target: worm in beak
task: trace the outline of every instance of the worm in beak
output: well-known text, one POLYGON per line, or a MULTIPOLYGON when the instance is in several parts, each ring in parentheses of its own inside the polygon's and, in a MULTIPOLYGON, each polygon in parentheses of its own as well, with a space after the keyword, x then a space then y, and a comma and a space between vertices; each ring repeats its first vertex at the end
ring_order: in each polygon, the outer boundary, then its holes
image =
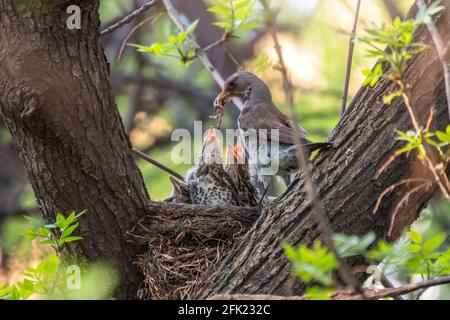
POLYGON ((216 109, 219 108, 223 109, 224 106, 227 98, 229 98, 231 95, 232 94, 228 91, 224 89, 223 89, 216 98, 214 102, 214 106, 216 109))

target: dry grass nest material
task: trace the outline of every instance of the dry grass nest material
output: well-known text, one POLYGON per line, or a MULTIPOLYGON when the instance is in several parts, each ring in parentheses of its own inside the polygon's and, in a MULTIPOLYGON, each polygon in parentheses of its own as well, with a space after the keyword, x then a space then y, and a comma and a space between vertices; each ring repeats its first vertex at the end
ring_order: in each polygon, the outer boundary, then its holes
POLYGON ((137 257, 136 263, 144 274, 144 282, 140 292, 140 298, 149 299, 188 299, 192 297, 197 287, 211 268, 223 259, 224 255, 230 250, 237 239, 242 237, 255 220, 256 216, 245 213, 243 217, 206 213, 202 213, 194 215, 181 213, 169 214, 167 212, 162 215, 147 216, 140 220, 133 234, 137 238, 148 246, 147 252, 137 257))

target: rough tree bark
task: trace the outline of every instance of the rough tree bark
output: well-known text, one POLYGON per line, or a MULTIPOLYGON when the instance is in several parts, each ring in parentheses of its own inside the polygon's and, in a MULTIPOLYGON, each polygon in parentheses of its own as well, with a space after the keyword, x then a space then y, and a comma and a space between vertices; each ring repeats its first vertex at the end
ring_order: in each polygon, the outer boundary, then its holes
MULTIPOLYGON (((335 149, 324 152, 312 161, 313 177, 329 219, 335 232, 362 235, 372 230, 380 238, 396 238, 404 227, 410 224, 434 193, 436 188, 423 189, 411 195, 401 207, 395 208, 416 184, 405 185, 388 194, 377 214, 372 214, 379 195, 388 187, 406 178, 422 178, 432 176, 413 153, 396 159, 383 174, 377 177, 378 170, 401 145, 394 140, 396 130, 406 130, 411 128, 410 119, 401 99, 396 99, 390 107, 383 104, 383 96, 395 90, 395 85, 384 79, 373 88, 362 88, 354 99, 349 109, 329 138, 335 145, 335 149), (396 211, 394 227, 391 236, 387 233, 394 210, 396 211)), ((265 209, 260 217, 243 239, 239 241, 221 264, 206 277, 196 294, 196 298, 205 298, 221 293, 271 294, 288 295, 301 294, 304 287, 290 272, 289 265, 280 247, 280 237, 295 245, 312 243, 321 233, 311 207, 311 201, 305 197, 302 180, 298 179, 270 206, 265 209)), ((422 124, 428 119, 431 108, 435 107, 432 128, 444 128, 449 122, 446 106, 442 69, 426 28, 419 28, 416 39, 431 45, 425 52, 410 62, 406 78, 413 95, 413 102, 422 124)), ((450 26, 448 17, 444 12, 436 17, 436 23, 446 44, 449 37, 450 26)))
POLYGON ((111 261, 122 276, 121 295, 130 298, 134 295, 141 279, 140 273, 132 263, 138 249, 126 241, 125 232, 130 229, 130 224, 144 214, 148 197, 142 177, 133 160, 127 138, 111 92, 108 68, 99 35, 98 1, 64 0, 57 1, 37 0, 30 1, 14 0, 0 0, 0 113, 23 160, 40 207, 47 222, 53 221, 57 212, 68 213, 74 210, 89 209, 80 224, 79 232, 85 239, 71 244, 69 249, 90 261, 101 259, 111 261), (79 5, 81 9, 81 30, 71 30, 66 27, 68 5, 79 5))

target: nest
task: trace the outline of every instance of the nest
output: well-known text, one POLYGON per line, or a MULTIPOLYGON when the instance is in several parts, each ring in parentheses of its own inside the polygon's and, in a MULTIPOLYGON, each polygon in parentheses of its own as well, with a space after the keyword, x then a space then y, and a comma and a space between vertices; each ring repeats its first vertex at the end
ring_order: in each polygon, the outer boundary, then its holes
MULTIPOLYGON (((243 236, 256 219, 257 213, 253 211, 244 210, 239 214, 226 214, 230 209, 209 209, 204 212, 199 212, 198 206, 185 206, 191 210, 163 210, 161 214, 148 216, 139 221, 137 228, 139 234, 133 234, 148 246, 148 250, 143 254, 137 257, 136 263, 144 274, 144 282, 140 292, 140 297, 148 299, 188 299, 192 298, 198 285, 201 284, 209 270, 214 270, 214 266, 222 260, 225 254, 229 252, 236 240, 243 236)), ((165 209, 176 209, 179 205, 171 204, 165 209)))

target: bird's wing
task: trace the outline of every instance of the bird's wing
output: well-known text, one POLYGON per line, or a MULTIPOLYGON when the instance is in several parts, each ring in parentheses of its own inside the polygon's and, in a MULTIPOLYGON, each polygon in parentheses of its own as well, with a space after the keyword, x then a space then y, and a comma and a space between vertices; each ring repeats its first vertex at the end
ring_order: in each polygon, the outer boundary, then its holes
POLYGON ((264 129, 268 130, 268 134, 272 140, 277 140, 281 143, 286 144, 295 144, 295 141, 293 137, 295 135, 301 139, 306 139, 307 133, 301 126, 297 125, 292 129, 289 123, 289 118, 281 112, 274 106, 270 104, 259 104, 254 106, 244 109, 239 118, 239 125, 242 130, 256 129, 257 130, 264 129), (278 134, 271 133, 270 129, 279 129, 278 134))

